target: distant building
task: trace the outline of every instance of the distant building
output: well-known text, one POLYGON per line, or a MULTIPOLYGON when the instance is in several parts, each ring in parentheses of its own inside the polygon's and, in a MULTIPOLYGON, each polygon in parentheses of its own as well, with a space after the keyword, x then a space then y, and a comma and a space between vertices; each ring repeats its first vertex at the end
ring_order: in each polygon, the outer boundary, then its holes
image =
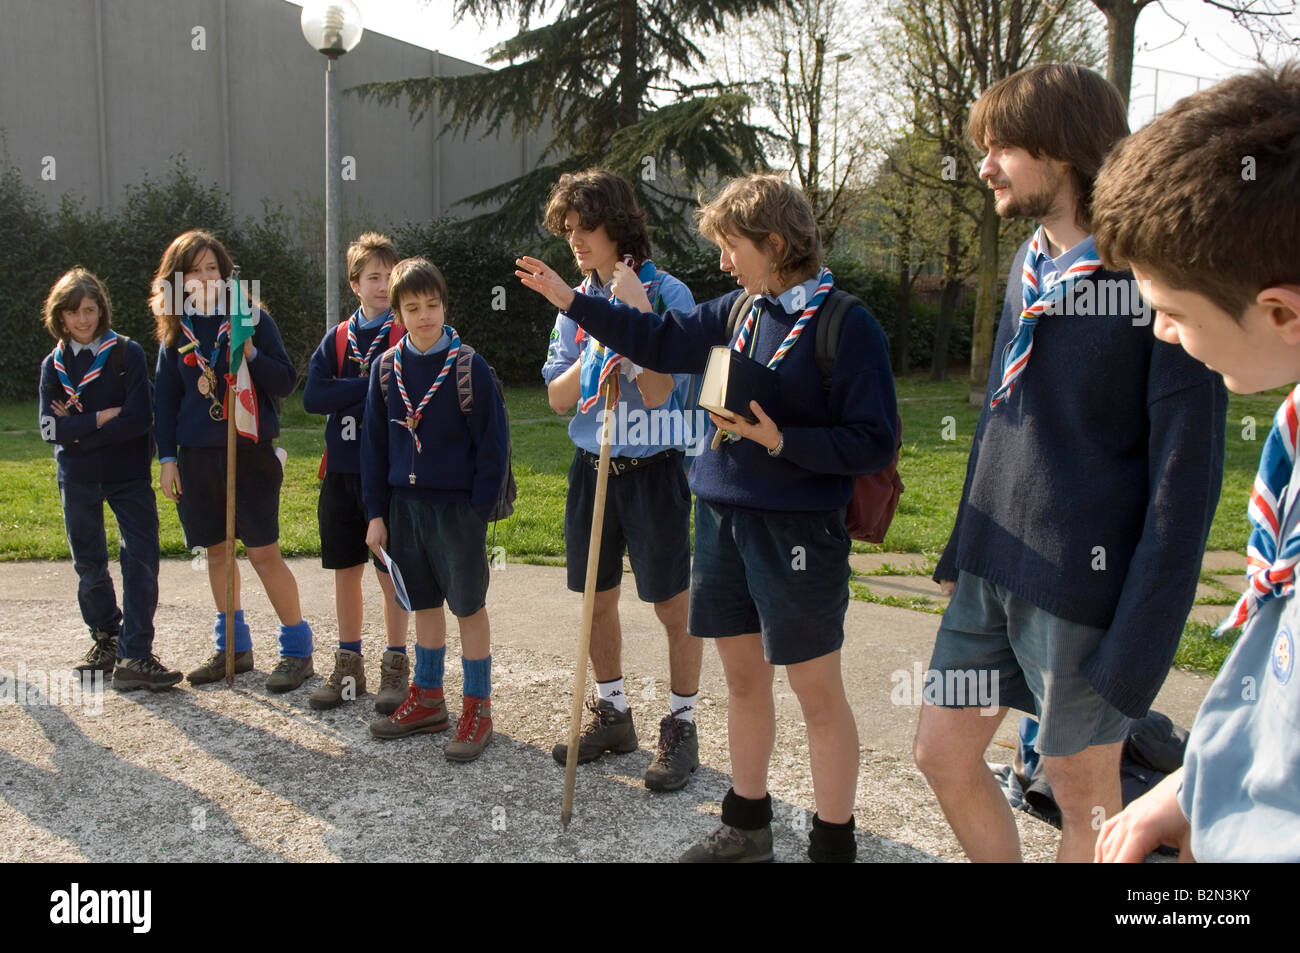
MULTIPOLYGON (((166 174, 181 155, 200 179, 226 189, 237 217, 259 215, 267 198, 294 209, 307 202, 324 202, 325 57, 308 47, 299 28, 300 7, 282 0, 3 0, 6 23, 0 39, 0 157, 19 168, 25 180, 55 204, 64 193, 83 197, 90 206, 115 207, 126 185, 166 174)), ((405 104, 380 108, 345 92, 363 82, 483 71, 479 66, 369 31, 357 48, 340 60, 342 154, 356 178, 343 180, 344 217, 361 215, 384 225, 474 213, 456 201, 534 168, 542 139, 437 137, 442 120, 431 111, 413 128, 405 104)))

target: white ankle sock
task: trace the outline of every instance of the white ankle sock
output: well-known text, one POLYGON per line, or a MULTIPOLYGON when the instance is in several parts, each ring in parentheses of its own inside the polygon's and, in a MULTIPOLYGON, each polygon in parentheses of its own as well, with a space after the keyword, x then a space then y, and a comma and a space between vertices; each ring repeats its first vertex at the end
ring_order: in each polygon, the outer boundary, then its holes
POLYGON ((597 688, 600 699, 611 703, 619 713, 626 712, 628 707, 624 690, 624 679, 620 677, 606 682, 597 682, 597 688))
POLYGON ((689 696, 683 696, 670 692, 670 714, 679 719, 693 724, 695 707, 698 697, 698 692, 689 696))

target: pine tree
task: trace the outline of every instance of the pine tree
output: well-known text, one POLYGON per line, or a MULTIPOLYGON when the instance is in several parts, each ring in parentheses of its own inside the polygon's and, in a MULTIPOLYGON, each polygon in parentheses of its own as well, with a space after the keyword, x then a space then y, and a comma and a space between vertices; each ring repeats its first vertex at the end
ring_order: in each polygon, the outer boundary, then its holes
POLYGON ((547 191, 561 173, 598 164, 622 173, 633 183, 646 210, 652 236, 662 246, 679 249, 689 241, 689 213, 699 187, 764 166, 759 130, 746 120, 750 99, 737 89, 718 83, 691 85, 677 78, 701 65, 704 56, 689 36, 694 32, 721 30, 729 19, 781 4, 781 0, 564 0, 552 23, 532 27, 549 3, 544 0, 455 0, 455 17, 500 21, 512 16, 520 25, 520 33, 493 49, 487 61, 500 69, 460 76, 426 77, 364 84, 353 91, 381 105, 405 101, 417 121, 436 106, 444 121, 442 132, 467 136, 474 127, 491 136, 506 128, 516 137, 549 126, 549 138, 536 168, 515 179, 465 198, 466 204, 496 207, 471 221, 507 237, 536 236, 547 191))

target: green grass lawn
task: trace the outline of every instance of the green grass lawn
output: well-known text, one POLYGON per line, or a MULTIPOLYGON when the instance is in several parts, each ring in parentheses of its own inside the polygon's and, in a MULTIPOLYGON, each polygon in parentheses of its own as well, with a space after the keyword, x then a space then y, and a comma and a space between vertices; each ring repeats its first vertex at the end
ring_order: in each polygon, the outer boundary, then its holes
MULTIPOLYGON (((899 469, 907 488, 884 545, 854 544, 855 551, 914 552, 936 559, 952 528, 978 412, 968 406, 966 380, 935 383, 918 374, 896 382, 905 439, 899 469)), ((513 448, 513 465, 520 491, 514 515, 489 530, 489 544, 504 547, 507 560, 517 562, 560 562, 564 553, 562 533, 566 475, 572 452, 566 420, 550 411, 543 387, 507 388, 513 448)), ((0 560, 68 558, 51 450, 39 437, 34 403, 0 404, 0 560)), ((1260 395, 1230 398, 1223 491, 1209 537, 1209 548, 1243 550, 1250 528, 1244 512, 1257 463, 1274 411, 1287 392, 1283 389, 1260 395)), ((314 555, 320 551, 315 510, 318 492, 317 469, 323 446, 323 419, 303 412, 298 394, 282 407, 282 433, 278 443, 289 452, 281 504, 281 546, 288 555, 314 555)), ((163 554, 179 555, 185 552, 175 507, 158 493, 163 554)), ((1209 649, 1198 648, 1179 664, 1215 670, 1230 643, 1209 639, 1209 649)))

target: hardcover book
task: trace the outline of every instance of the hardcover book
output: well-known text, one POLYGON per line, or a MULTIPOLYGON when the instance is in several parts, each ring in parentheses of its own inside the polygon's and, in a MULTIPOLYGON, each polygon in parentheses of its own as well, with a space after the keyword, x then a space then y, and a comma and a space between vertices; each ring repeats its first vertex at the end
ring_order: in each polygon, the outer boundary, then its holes
POLYGON ((727 346, 715 346, 711 350, 698 398, 699 406, 729 421, 741 418, 755 424, 756 419, 749 408, 750 400, 756 401, 768 416, 775 414, 779 405, 779 380, 776 372, 766 366, 727 346))

